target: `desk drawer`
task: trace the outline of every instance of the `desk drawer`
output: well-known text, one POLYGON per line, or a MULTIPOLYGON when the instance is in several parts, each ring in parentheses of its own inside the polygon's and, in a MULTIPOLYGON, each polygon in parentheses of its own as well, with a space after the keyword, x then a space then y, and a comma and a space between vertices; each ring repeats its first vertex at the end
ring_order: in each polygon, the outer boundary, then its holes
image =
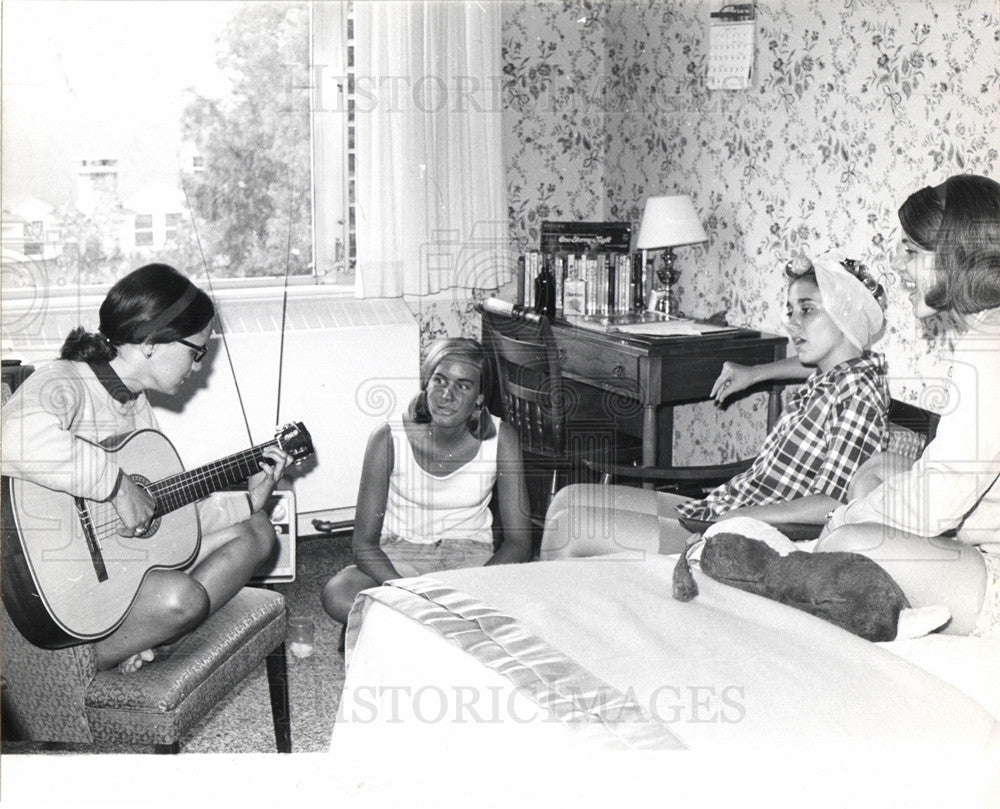
POLYGON ((560 351, 564 372, 587 380, 591 383, 614 388, 624 388, 630 391, 637 391, 639 380, 639 357, 619 348, 608 347, 582 342, 571 346, 566 343, 560 343, 560 351))
POLYGON ((660 395, 662 401, 669 402, 697 401, 707 399, 725 361, 730 361, 745 365, 754 365, 773 361, 775 357, 774 347, 760 344, 748 344, 741 346, 732 346, 721 350, 707 351, 699 356, 680 356, 667 358, 664 362, 660 395))

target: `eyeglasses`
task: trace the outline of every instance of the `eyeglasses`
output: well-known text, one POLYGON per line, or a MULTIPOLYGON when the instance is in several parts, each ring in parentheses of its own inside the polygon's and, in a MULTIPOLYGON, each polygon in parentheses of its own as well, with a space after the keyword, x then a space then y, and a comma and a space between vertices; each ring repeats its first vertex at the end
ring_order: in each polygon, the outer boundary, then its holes
POLYGON ((179 343, 187 347, 193 351, 193 362, 197 363, 202 361, 208 352, 208 345, 198 345, 183 339, 177 339, 175 342, 179 343))

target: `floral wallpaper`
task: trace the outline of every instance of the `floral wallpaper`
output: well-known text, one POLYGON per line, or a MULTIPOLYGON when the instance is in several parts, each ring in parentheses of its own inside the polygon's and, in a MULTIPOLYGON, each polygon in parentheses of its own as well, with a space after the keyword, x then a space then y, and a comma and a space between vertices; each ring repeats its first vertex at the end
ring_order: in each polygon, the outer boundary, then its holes
POLYGON ((421 361, 426 355, 432 341, 442 337, 468 337, 476 339, 481 338, 481 324, 480 317, 474 306, 488 296, 497 294, 497 290, 493 289, 488 290, 454 287, 433 295, 404 299, 419 324, 421 361))
POLYGON ((511 236, 518 249, 538 249, 540 222, 547 219, 590 220, 607 218, 605 184, 607 127, 603 96, 610 55, 606 50, 603 16, 611 13, 611 5, 582 2, 505 3, 503 42, 505 125, 504 138, 511 236))
MULTIPOLYGON (((710 15, 721 3, 654 0, 505 3, 503 36, 506 163, 511 240, 517 250, 537 245, 538 223, 545 218, 629 220, 636 224, 647 195, 690 193, 710 237, 707 244, 678 249, 680 307, 698 317, 725 310, 730 322, 780 334, 785 299, 781 268, 790 255, 838 246, 868 264, 890 291, 886 330, 876 347, 889 358, 893 395, 932 407, 935 401, 935 381, 948 375, 946 344, 937 336, 923 334, 888 263, 899 233, 895 210, 910 192, 961 171, 1000 177, 1000 24, 996 0, 763 0, 757 4, 755 69, 750 89, 714 91, 705 87, 710 15)), ((713 461, 753 453, 763 436, 762 396, 720 412, 706 404, 677 409, 675 448, 678 459, 713 461)))

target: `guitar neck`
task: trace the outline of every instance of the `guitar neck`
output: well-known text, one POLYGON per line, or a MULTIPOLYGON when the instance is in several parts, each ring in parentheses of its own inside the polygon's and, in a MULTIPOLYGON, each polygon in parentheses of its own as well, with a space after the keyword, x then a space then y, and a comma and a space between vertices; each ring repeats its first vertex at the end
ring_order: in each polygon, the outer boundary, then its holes
POLYGON ((154 516, 163 515, 201 499, 217 491, 245 481, 259 471, 265 448, 277 445, 277 441, 270 441, 203 466, 157 481, 149 489, 156 501, 154 516))

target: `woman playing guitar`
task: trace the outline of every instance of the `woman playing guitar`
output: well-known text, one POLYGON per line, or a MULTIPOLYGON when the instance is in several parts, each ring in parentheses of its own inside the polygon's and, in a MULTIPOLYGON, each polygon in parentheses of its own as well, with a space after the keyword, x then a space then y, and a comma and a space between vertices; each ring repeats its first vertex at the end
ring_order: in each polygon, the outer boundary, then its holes
MULTIPOLYGON (((98 445, 157 425, 145 391, 175 394, 191 374, 201 369, 216 310, 209 296, 171 266, 151 264, 131 272, 112 286, 100 308, 100 326, 95 334, 78 327, 65 339, 60 358, 37 369, 3 406, 2 474, 90 501, 106 501, 114 507, 116 534, 133 539, 141 557, 141 537, 157 530, 154 497, 98 445)), ((249 478, 247 492, 219 492, 196 503, 202 538, 191 537, 191 558, 171 569, 154 568, 145 573, 123 620, 111 632, 96 640, 98 667, 133 672, 154 659, 154 650, 180 638, 234 596, 273 550, 276 532, 261 508, 293 459, 278 446, 267 446, 258 472, 249 478)))

